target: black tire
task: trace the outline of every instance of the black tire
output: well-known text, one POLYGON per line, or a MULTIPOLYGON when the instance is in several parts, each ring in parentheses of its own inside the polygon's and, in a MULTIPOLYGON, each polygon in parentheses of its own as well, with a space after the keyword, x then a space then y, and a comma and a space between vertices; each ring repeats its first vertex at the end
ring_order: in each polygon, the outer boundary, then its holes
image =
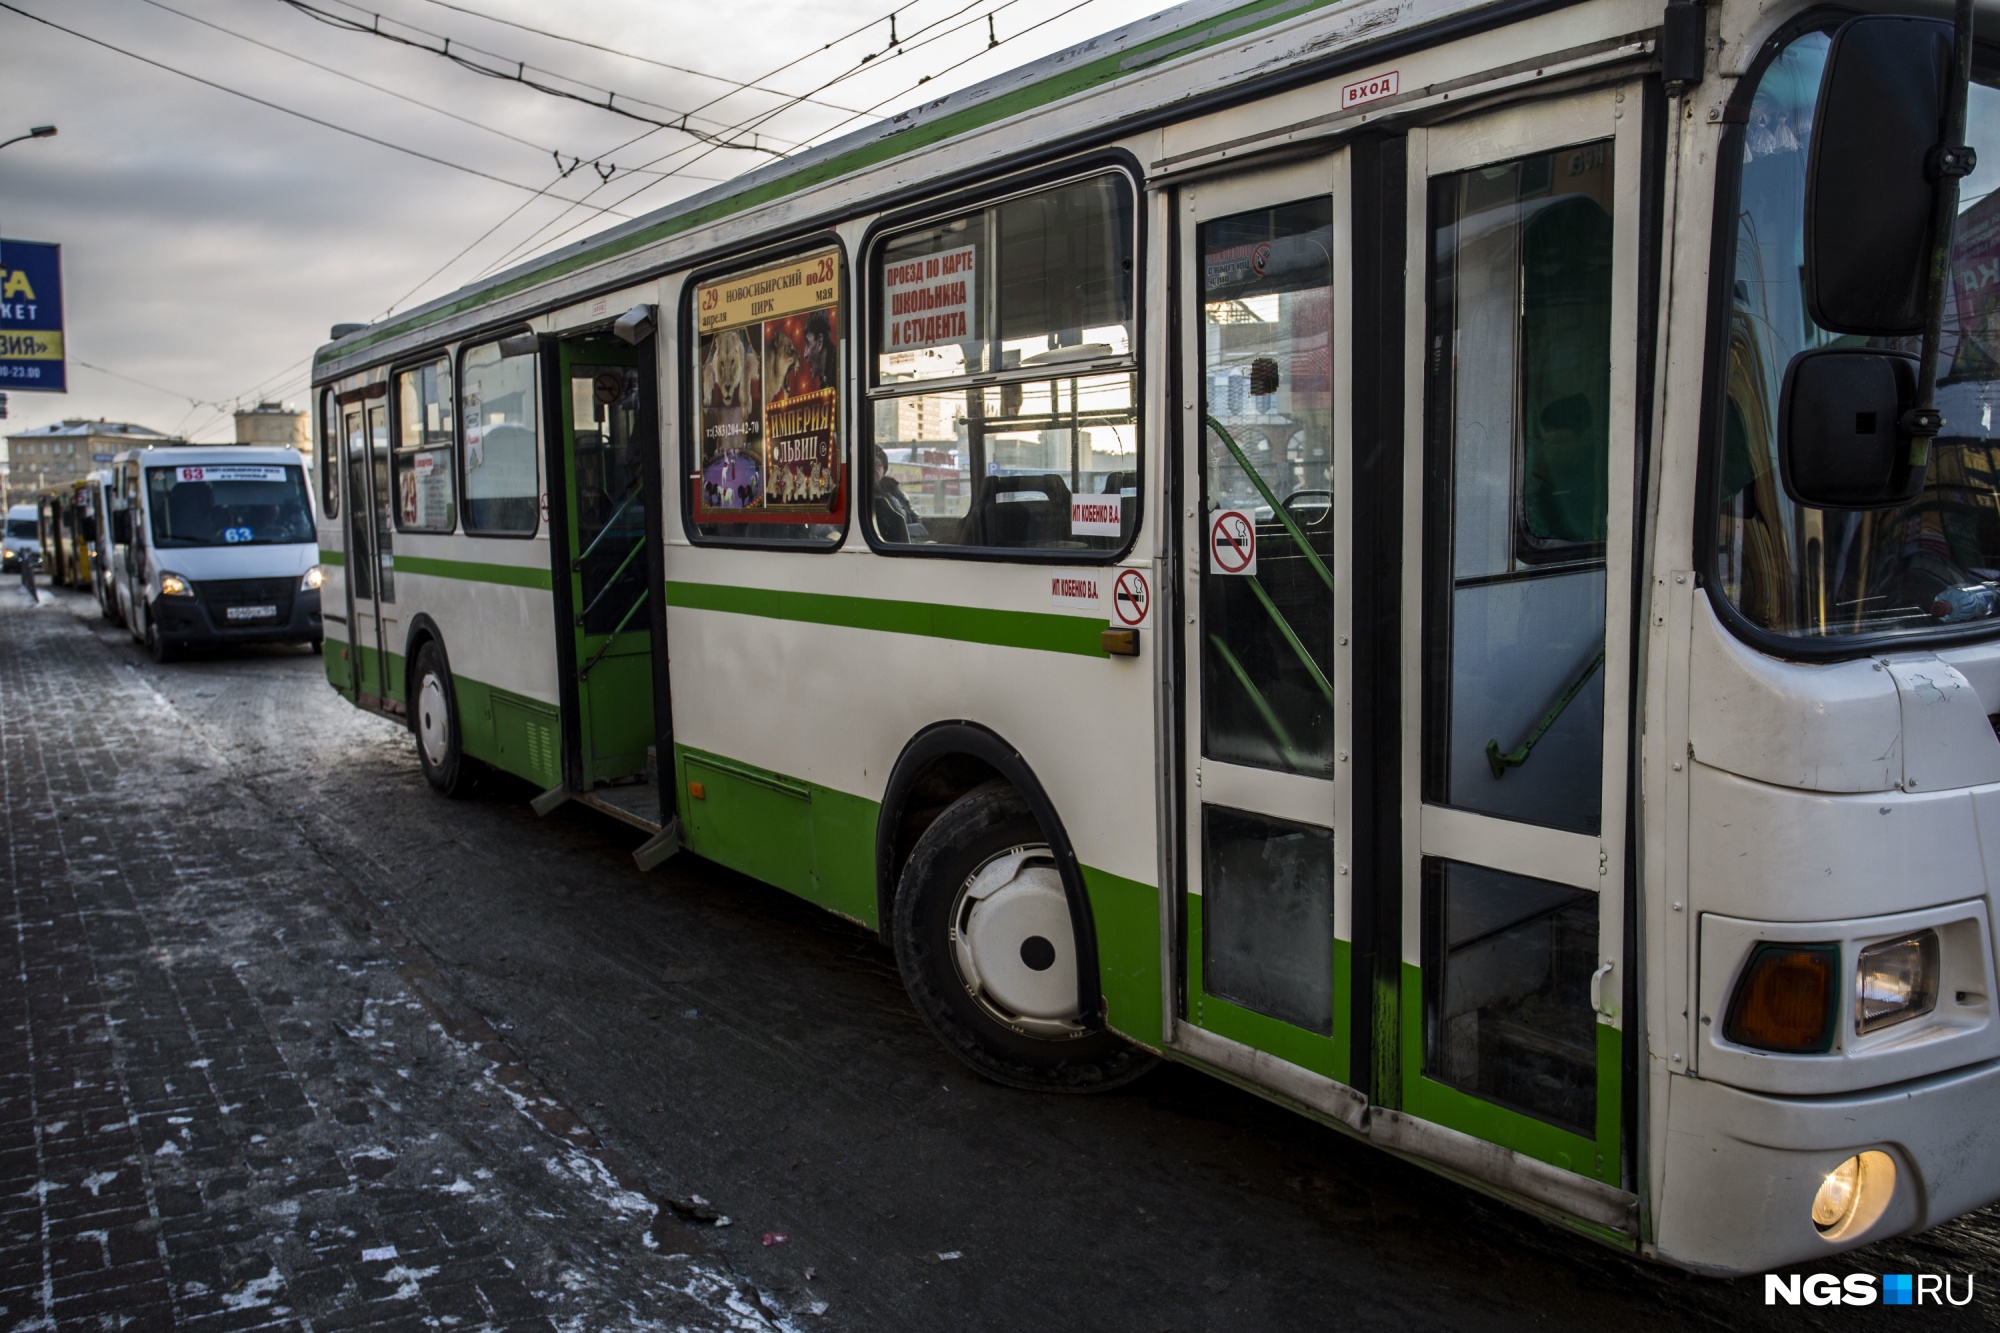
POLYGON ((473 791, 478 765, 464 754, 452 679, 444 650, 436 640, 426 641, 418 652, 411 678, 409 721, 423 773, 432 788, 449 798, 461 798, 473 791))
MULTIPOLYGON (((900 877, 893 917, 893 933, 900 972, 915 1006, 929 1028, 950 1051, 979 1074, 1000 1084, 1034 1091, 1093 1092, 1116 1088, 1148 1072, 1156 1058, 1100 1027, 1077 1024, 1072 1019, 1008 1021, 988 992, 968 980, 958 960, 969 951, 959 944, 954 918, 971 919, 964 895, 981 870, 1018 853, 1043 876, 1053 873, 1053 857, 1042 860, 1047 841, 1035 818, 1011 787, 997 782, 966 794, 944 810, 919 839, 900 877)), ((1023 941, 1021 957, 1029 968, 1047 969, 1051 962, 1028 962, 1030 941, 1023 941)), ((1069 960, 1075 958, 1074 939, 1065 939, 1069 960)), ((1051 945, 1043 938, 1036 946, 1045 953, 1051 945)), ((1060 929, 1068 930, 1065 906, 1060 929)))
POLYGON ((323 655, 324 641, 323 637, 316 637, 309 641, 308 647, 314 655, 323 655))
POLYGON ((175 661, 181 656, 181 649, 179 645, 168 639, 158 631, 157 623, 150 613, 147 617, 146 629, 143 642, 150 656, 156 663, 165 664, 175 661))

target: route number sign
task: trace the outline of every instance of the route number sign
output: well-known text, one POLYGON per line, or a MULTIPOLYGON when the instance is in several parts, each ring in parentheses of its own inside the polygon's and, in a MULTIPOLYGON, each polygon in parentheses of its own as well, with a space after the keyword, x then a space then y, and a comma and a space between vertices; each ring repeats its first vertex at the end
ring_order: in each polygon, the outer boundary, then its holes
POLYGON ((1256 527, 1250 516, 1239 510, 1220 510, 1213 515, 1209 532, 1210 566, 1215 572, 1226 575, 1254 575, 1256 571, 1256 527))

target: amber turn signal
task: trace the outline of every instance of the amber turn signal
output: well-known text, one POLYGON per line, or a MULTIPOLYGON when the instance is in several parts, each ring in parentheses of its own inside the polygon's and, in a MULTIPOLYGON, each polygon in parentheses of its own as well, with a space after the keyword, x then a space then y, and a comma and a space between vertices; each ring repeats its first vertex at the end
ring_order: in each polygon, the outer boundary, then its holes
POLYGON ((695 800, 705 800, 705 788, 703 783, 690 781, 688 785, 688 791, 691 798, 695 800))
POLYGON ((1732 996, 1724 1028, 1725 1039, 1739 1045, 1783 1053, 1820 1053, 1831 1049, 1835 1025, 1839 948, 1833 944, 1779 944, 1766 942, 1758 945, 1752 952, 1732 996))

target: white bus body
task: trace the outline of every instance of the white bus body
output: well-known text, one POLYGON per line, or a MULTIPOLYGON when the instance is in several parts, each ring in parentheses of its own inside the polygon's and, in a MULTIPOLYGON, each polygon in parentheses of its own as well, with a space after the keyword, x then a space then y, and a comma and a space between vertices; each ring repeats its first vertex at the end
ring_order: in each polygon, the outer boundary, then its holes
MULTIPOLYGON (((1931 466, 1953 526, 1801 511, 1774 480, 1775 381, 1798 337, 1797 186, 1831 11, 1731 0, 1674 15, 1654 1, 1190 4, 759 171, 325 346, 314 365, 331 683, 358 704, 409 720, 431 782, 451 792, 469 760, 490 763, 646 829, 645 865, 683 845, 882 931, 933 1030, 987 1075, 1031 1086, 1107 1086, 1137 1071, 1136 1049, 1191 1063, 1598 1239, 1701 1272, 1756 1272, 1937 1224, 2000 1196, 2000 1043, 1991 914, 2000 801, 2000 644, 1981 622, 1936 621, 1929 598, 2000 565, 2000 518, 1978 404, 1996 374, 1964 359, 1941 399, 1961 438, 1931 466), (1776 219, 1768 257, 1737 214, 1776 219), (1778 1033, 1802 1012, 1825 1030, 1778 1033)), ((1973 138, 2000 126, 1981 84, 1973 138)))
POLYGON ((116 616, 161 661, 188 647, 264 642, 320 644, 319 560, 302 455, 288 448, 173 446, 132 450, 120 454, 113 464, 109 575, 116 616))

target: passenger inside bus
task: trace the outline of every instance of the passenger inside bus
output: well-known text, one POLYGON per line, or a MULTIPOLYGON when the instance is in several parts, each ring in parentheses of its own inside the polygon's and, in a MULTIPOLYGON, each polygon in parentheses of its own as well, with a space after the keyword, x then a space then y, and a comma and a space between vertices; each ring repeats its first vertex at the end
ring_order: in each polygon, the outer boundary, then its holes
POLYGON ((885 541, 899 543, 928 542, 928 533, 896 479, 888 473, 889 461, 885 450, 879 445, 872 445, 874 512, 877 531, 885 541))

